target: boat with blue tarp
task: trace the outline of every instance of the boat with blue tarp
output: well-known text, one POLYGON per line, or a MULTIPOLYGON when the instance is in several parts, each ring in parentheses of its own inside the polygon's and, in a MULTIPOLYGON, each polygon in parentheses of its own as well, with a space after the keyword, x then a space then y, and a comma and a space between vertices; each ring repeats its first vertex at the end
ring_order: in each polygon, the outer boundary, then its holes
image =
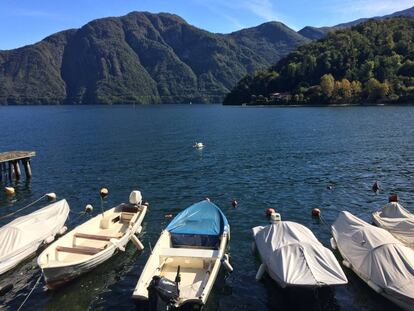
POLYGON ((225 253, 230 235, 230 227, 227 219, 218 206, 208 200, 205 200, 192 205, 177 215, 162 232, 142 272, 132 297, 141 300, 148 300, 150 310, 169 310, 182 307, 186 304, 203 306, 206 302, 210 292, 214 284, 222 264, 231 270, 228 257, 225 253))

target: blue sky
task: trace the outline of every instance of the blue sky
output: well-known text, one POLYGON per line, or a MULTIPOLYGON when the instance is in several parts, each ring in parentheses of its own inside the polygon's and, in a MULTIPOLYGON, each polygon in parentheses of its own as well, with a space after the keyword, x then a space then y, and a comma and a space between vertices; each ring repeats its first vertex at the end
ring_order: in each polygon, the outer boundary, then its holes
POLYGON ((168 12, 177 14, 195 26, 214 32, 228 33, 246 27, 255 26, 264 22, 275 20, 280 21, 296 30, 308 25, 315 26, 329 26, 363 17, 369 17, 387 14, 414 6, 414 0, 235 0, 231 1, 221 0, 0 0, 0 49, 10 49, 37 42, 48 35, 58 31, 70 28, 78 28, 93 19, 110 16, 120 16, 132 11, 168 12))

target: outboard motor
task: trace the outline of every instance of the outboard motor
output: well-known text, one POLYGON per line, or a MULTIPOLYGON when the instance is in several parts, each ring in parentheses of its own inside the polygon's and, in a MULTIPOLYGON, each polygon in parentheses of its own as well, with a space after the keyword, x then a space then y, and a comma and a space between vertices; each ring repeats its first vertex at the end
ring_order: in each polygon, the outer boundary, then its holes
POLYGON ((148 291, 148 295, 149 311, 168 311, 176 309, 174 306, 177 301, 179 297, 179 290, 178 285, 180 281, 180 266, 178 266, 176 280, 172 281, 164 277, 154 276, 150 284, 147 289, 148 291))

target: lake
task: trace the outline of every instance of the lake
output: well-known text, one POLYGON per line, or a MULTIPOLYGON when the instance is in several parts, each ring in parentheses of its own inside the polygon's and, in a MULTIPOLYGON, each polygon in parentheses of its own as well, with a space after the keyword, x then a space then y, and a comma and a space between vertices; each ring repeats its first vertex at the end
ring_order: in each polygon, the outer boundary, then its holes
MULTIPOLYGON (((66 198, 74 212, 81 212, 88 203, 94 206, 93 216, 100 212, 99 188, 107 187, 110 193, 105 203, 105 209, 127 200, 131 190, 138 189, 150 204, 141 239, 146 248, 139 254, 130 242, 125 253, 120 253, 90 273, 55 291, 45 291, 42 279, 24 307, 29 310, 112 310, 136 308, 131 295, 149 255, 149 244, 154 245, 161 231, 170 221, 165 214, 176 214, 186 207, 207 197, 221 207, 231 225, 230 256, 235 272, 216 284, 205 310, 389 310, 396 307, 371 290, 347 269, 349 284, 325 291, 305 292, 279 289, 272 280, 254 281, 260 262, 251 252, 251 227, 268 223, 264 215, 265 208, 272 207, 282 214, 282 219, 296 221, 310 228, 325 246, 329 246, 330 226, 341 210, 347 210, 369 222, 371 213, 384 205, 390 193, 397 192, 404 206, 413 211, 414 137, 414 107, 272 108, 248 107, 224 107, 220 105, 162 106, 56 106, 0 107, 0 150, 35 150, 38 155, 32 159, 33 180, 27 183, 24 177, 14 185, 17 195, 10 199, 0 190, 0 217, 21 207, 49 192, 56 192, 60 198, 66 198), (321 209, 325 223, 311 218, 311 210, 314 206, 321 209), (370 189, 375 180, 380 181, 382 189, 377 196, 370 189), (206 147, 202 150, 193 149, 195 141, 202 141, 206 147), (235 210, 230 206, 233 198, 240 202, 235 210)), ((40 272, 34 257, 0 278, 0 284, 13 283, 14 289, 0 299, 1 308, 16 310, 38 279, 40 272)), ((72 215, 68 221, 70 228, 86 220, 72 215)), ((46 203, 44 201, 26 212, 32 211, 46 203)), ((8 221, 1 219, 0 226, 8 221)))

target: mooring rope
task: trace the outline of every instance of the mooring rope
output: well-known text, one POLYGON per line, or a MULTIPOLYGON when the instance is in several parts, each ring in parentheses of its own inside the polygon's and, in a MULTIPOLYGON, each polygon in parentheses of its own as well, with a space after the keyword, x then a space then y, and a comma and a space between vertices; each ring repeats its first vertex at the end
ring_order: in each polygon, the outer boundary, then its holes
POLYGON ((43 273, 41 273, 39 277, 33 287, 24 300, 17 310, 18 311, 22 310, 21 309, 27 301, 29 297, 30 297, 34 290, 36 288, 40 281, 43 275, 43 273))
POLYGON ((44 195, 38 199, 24 207, 13 212, 6 215, 0 217, 0 220, 14 215, 19 212, 32 206, 37 203, 41 200, 45 198, 47 196, 46 194, 44 195))

